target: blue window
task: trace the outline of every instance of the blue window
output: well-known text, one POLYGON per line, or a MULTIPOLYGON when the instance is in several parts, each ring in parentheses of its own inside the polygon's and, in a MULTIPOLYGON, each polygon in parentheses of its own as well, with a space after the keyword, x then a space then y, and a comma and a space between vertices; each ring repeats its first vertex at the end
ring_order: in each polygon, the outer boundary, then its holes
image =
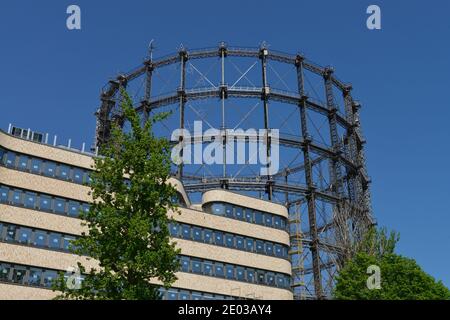
POLYGON ((7 281, 9 280, 10 270, 11 272, 11 266, 7 264, 0 264, 0 280, 7 281))
POLYGON ((0 148, 0 164, 3 164, 3 157, 6 153, 6 151, 4 149, 0 148))
POLYGON ((161 299, 164 300, 166 299, 165 295, 166 291, 165 288, 159 288, 158 291, 161 299))
POLYGON ((69 250, 74 246, 71 243, 71 242, 76 239, 72 236, 64 235, 62 241, 63 239, 63 247, 65 250, 69 250))
POLYGON ((35 286, 40 286, 41 284, 42 275, 42 271, 38 269, 30 269, 28 280, 28 285, 35 286))
POLYGON ((13 168, 15 167, 15 163, 16 157, 15 153, 11 152, 7 152, 6 157, 5 165, 8 167, 12 167, 13 168))
POLYGON ((215 276, 218 277, 223 277, 225 276, 224 272, 224 268, 222 264, 220 263, 215 263, 215 276))
POLYGON ((23 204, 22 193, 20 190, 14 190, 13 195, 12 201, 14 205, 21 205, 23 204))
POLYGON ((258 271, 256 272, 255 273, 256 283, 261 284, 265 284, 265 275, 263 271, 258 271))
POLYGON ((63 214, 65 213, 65 200, 59 198, 55 198, 54 203, 54 210, 56 213, 63 214))
POLYGON ((253 223, 254 221, 253 214, 253 210, 248 208, 246 208, 245 211, 245 220, 250 223, 253 223))
POLYGON ((191 230, 190 226, 186 225, 183 225, 182 228, 182 238, 187 239, 191 239, 191 230))
POLYGON ((19 157, 18 168, 20 170, 24 170, 24 171, 28 170, 28 166, 29 158, 26 156, 21 156, 19 157))
POLYGON ((223 216, 225 213, 225 208, 224 204, 220 203, 215 203, 211 205, 212 211, 213 214, 223 216))
POLYGON ((192 259, 191 261, 192 265, 192 272, 194 273, 201 274, 202 272, 202 263, 201 261, 196 259, 192 259))
POLYGON ((49 247, 55 249, 60 249, 61 247, 61 242, 62 238, 60 234, 52 233, 49 236, 49 247))
POLYGON ((190 270, 190 262, 188 258, 186 257, 181 257, 181 270, 184 272, 189 272, 190 270))
POLYGON ((275 275, 272 273, 270 272, 266 274, 266 284, 273 286, 275 285, 275 275))
POLYGON ((179 293, 179 300, 190 300, 190 295, 188 291, 182 290, 179 293))
POLYGON ((79 216, 80 208, 80 203, 72 201, 69 201, 68 206, 68 215, 73 217, 77 217, 79 216))
POLYGON ((65 180, 68 180, 70 177, 70 168, 68 166, 64 165, 60 165, 59 167, 58 174, 58 178, 65 180))
POLYGON ((179 224, 174 223, 170 223, 169 228, 170 235, 173 237, 178 237, 179 235, 180 228, 179 224))
POLYGON ((84 174, 83 170, 79 169, 80 168, 75 168, 73 171, 73 181, 76 183, 82 184, 84 181, 84 174))
POLYGON ((249 238, 246 238, 246 250, 252 252, 254 251, 254 240, 249 238))
POLYGON ((15 226, 10 225, 6 227, 5 241, 11 242, 15 242, 16 241, 16 237, 17 227, 15 226))
POLYGON ((284 230, 285 228, 286 230, 286 221, 283 217, 281 220, 280 228, 284 230))
POLYGON ((282 288, 286 287, 286 285, 285 280, 283 276, 277 276, 276 279, 277 284, 276 284, 277 286, 282 288))
POLYGON ((274 246, 275 250, 275 254, 277 257, 281 257, 285 256, 283 254, 283 250, 281 245, 277 244, 274 246))
POLYGON ((272 255, 274 254, 273 245, 272 243, 266 242, 265 245, 265 251, 267 255, 272 255))
POLYGON ((225 270, 226 268, 226 278, 229 279, 235 279, 235 273, 234 266, 232 265, 226 265, 225 270))
POLYGON ((47 287, 51 287, 53 282, 56 278, 57 277, 57 273, 56 271, 52 271, 48 270, 44 272, 44 286, 47 287))
POLYGON ((223 233, 219 232, 220 231, 215 231, 214 234, 215 244, 218 245, 223 246, 224 244, 224 238, 223 233))
POLYGON ((37 195, 34 193, 30 192, 26 192, 24 196, 24 203, 25 207, 31 208, 35 208, 36 206, 37 195))
POLYGON ((91 184, 92 183, 92 179, 90 175, 90 173, 85 172, 85 175, 88 177, 86 178, 87 184, 91 184))
POLYGON ((40 174, 43 162, 41 160, 37 159, 32 159, 31 162, 31 172, 36 174, 40 174))
POLYGON ((245 269, 242 267, 237 267, 236 270, 236 274, 237 280, 241 281, 245 281, 245 269))
POLYGON ((205 261, 203 264, 203 270, 204 268, 203 273, 205 275, 212 276, 213 274, 213 263, 209 261, 205 261))
POLYGON ((50 177, 54 177, 56 173, 56 164, 52 162, 47 161, 45 164, 45 168, 43 172, 45 176, 50 177))
POLYGON ((241 250, 245 250, 245 245, 244 238, 239 236, 236 236, 236 247, 241 250))
POLYGON ((244 212, 243 208, 239 207, 236 207, 235 210, 235 215, 236 219, 240 220, 244 220, 244 212))
POLYGON ((261 225, 263 224, 263 217, 262 213, 258 211, 254 211, 254 215, 255 223, 261 225))
POLYGON ((91 205, 90 207, 90 204, 85 204, 87 203, 83 204, 82 205, 82 210, 84 213, 88 213, 90 209, 91 205))
POLYGON ((193 230, 193 237, 195 241, 202 241, 202 230, 200 228, 196 227, 194 227, 193 230))
POLYGON ((192 292, 192 300, 203 300, 203 296, 202 295, 200 292, 192 292))
POLYGON ((51 211, 51 204, 52 200, 51 197, 42 195, 41 194, 39 204, 40 210, 49 211, 51 211))
POLYGON ((45 232, 39 231, 35 231, 34 236, 34 245, 36 246, 43 247, 47 247, 47 235, 45 232))
POLYGON ((27 244, 31 242, 32 230, 29 228, 20 227, 18 230, 18 242, 23 244, 27 244))
POLYGON ((25 279, 26 271, 27 270, 23 267, 15 267, 13 271, 12 280, 12 282, 20 284, 23 284, 25 279))
POLYGON ((278 216, 274 216, 274 227, 280 229, 282 228, 281 222, 282 218, 278 216))
POLYGON ((204 242, 206 243, 210 243, 212 242, 213 232, 213 231, 208 229, 204 229, 204 242))
POLYGON ((256 252, 259 253, 264 253, 264 242, 260 240, 257 240, 256 243, 256 252))
POLYGON ((225 213, 226 217, 233 218, 234 218, 233 206, 231 205, 226 205, 225 208, 225 213))
POLYGON ((247 269, 246 272, 247 270, 246 274, 247 272, 247 278, 246 276, 247 281, 251 283, 255 283, 255 271, 252 269, 247 269))
POLYGON ((169 288, 167 295, 167 299, 170 300, 178 300, 178 292, 175 290, 170 290, 169 288))
POLYGON ((265 223, 264 221, 265 226, 271 227, 273 226, 272 215, 267 213, 265 213, 264 215, 264 219, 265 223))
POLYGON ((8 197, 9 189, 3 186, 0 186, 0 201, 6 203, 8 202, 8 197))
POLYGON ((234 236, 230 234, 226 234, 225 236, 226 242, 226 246, 230 248, 234 248, 234 236))

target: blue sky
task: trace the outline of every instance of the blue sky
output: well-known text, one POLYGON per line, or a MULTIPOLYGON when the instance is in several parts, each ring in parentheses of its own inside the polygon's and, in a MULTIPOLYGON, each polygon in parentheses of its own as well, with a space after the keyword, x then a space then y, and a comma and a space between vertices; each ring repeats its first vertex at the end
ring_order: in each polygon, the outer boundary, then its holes
POLYGON ((100 89, 110 77, 136 66, 144 58, 149 40, 155 39, 158 47, 155 56, 175 51, 181 43, 191 48, 217 45, 221 39, 235 45, 256 46, 265 39, 273 48, 289 52, 301 51, 318 64, 334 66, 339 77, 354 84, 354 94, 363 104, 362 123, 368 143, 366 147, 368 169, 373 181, 372 188, 373 209, 379 224, 398 231, 402 236, 397 250, 402 254, 415 258, 426 271, 450 287, 450 185, 450 128, 449 124, 450 112, 449 98, 450 56, 450 3, 442 1, 275 1, 134 1, 27 1, 1 1, 0 9, 0 126, 4 129, 11 123, 72 139, 74 144, 91 143, 95 125, 93 114, 97 106, 100 89), (82 31, 66 30, 66 7, 71 4, 80 5, 82 12, 82 31), (382 30, 371 31, 366 28, 366 8, 371 4, 378 4, 382 11, 382 30))

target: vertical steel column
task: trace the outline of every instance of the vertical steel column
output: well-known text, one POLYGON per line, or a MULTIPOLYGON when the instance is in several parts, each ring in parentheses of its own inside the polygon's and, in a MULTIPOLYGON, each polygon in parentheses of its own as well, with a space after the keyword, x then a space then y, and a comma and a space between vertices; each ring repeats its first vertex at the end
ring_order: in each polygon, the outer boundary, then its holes
POLYGON ((355 132, 358 137, 356 145, 357 147, 357 156, 359 168, 359 178, 361 182, 362 192, 361 196, 366 216, 369 223, 373 223, 371 212, 371 202, 369 186, 370 181, 367 172, 365 161, 365 155, 363 147, 363 144, 365 144, 359 119, 359 114, 360 104, 355 102, 353 105, 353 113, 355 124, 355 132))
MULTIPOLYGON (((264 126, 266 133, 266 148, 267 166, 269 169, 270 163, 269 165, 269 161, 271 154, 271 143, 269 135, 268 104, 268 98, 270 91, 267 82, 267 61, 268 49, 263 46, 260 50, 260 54, 259 56, 261 60, 262 68, 262 84, 263 88, 262 93, 262 98, 264 106, 264 126)), ((272 200, 272 179, 270 175, 268 175, 267 192, 269 200, 272 200)))
POLYGON ((143 117, 144 115, 143 121, 144 123, 148 120, 149 116, 150 99, 151 95, 152 76, 153 68, 153 64, 151 59, 147 61, 146 60, 145 66, 146 64, 146 77, 145 92, 143 104, 144 104, 143 113, 143 117))
MULTIPOLYGON (((183 48, 179 51, 180 61, 180 86, 178 89, 179 102, 180 116, 180 123, 179 127, 182 131, 184 128, 184 118, 186 98, 185 88, 186 72, 186 62, 188 59, 188 55, 186 50, 183 48)), ((183 163, 181 162, 178 167, 177 176, 178 179, 182 180, 183 176, 183 163)), ((184 139, 183 134, 179 138, 179 145, 183 147, 184 139)), ((183 156, 183 148, 180 152, 181 159, 183 156)))
MULTIPOLYGON (((353 101, 352 97, 350 93, 352 89, 351 85, 349 85, 344 88, 343 93, 346 120, 350 125, 346 132, 346 147, 347 155, 346 155, 348 159, 356 159, 356 150, 355 129, 354 124, 353 105, 353 101)), ((352 170, 347 169, 347 181, 349 192, 348 190, 350 202, 357 202, 357 193, 355 180, 356 172, 352 170)))
POLYGON ((223 178, 227 177, 226 176, 226 147, 227 139, 225 123, 225 102, 227 91, 225 80, 225 57, 227 53, 225 43, 222 42, 219 47, 219 52, 221 59, 221 76, 220 93, 222 113, 222 126, 221 130, 222 134, 222 139, 223 159, 223 178))
POLYGON ((331 74, 332 76, 333 70, 330 68, 326 68, 324 72, 325 90, 327 105, 329 112, 328 116, 329 122, 330 133, 332 148, 334 152, 334 158, 331 164, 331 179, 333 186, 334 191, 338 196, 342 196, 342 179, 341 168, 339 164, 339 157, 342 152, 342 150, 337 129, 337 109, 334 101, 331 74))
POLYGON ((309 231, 311 239, 310 248, 312 259, 312 263, 314 282, 314 287, 316 296, 319 300, 323 298, 321 272, 320 267, 319 242, 316 217, 315 188, 313 183, 312 168, 310 156, 310 147, 311 139, 308 132, 307 121, 307 114, 306 103, 308 98, 305 93, 304 88, 303 59, 304 60, 302 56, 297 56, 295 65, 297 69, 298 90, 301 98, 299 105, 301 130, 304 143, 302 148, 304 157, 305 176, 308 189, 306 196, 307 199, 309 231))
MULTIPOLYGON (((121 86, 122 87, 125 91, 127 89, 128 81, 127 77, 124 75, 119 75, 117 79, 119 82, 119 91, 121 86)), ((121 111, 119 112, 121 113, 116 114, 114 119, 113 120, 116 124, 122 128, 123 128, 124 124, 124 117, 121 111)), ((120 104, 124 103, 123 102, 123 98, 124 98, 121 94, 120 99, 120 104)), ((120 90, 119 93, 120 95, 120 90)))

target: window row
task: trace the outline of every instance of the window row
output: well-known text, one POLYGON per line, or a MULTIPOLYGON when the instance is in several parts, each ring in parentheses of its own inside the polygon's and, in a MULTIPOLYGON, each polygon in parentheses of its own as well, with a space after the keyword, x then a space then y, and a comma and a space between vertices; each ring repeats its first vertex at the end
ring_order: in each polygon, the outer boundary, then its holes
POLYGON ((192 291, 175 288, 171 288, 167 289, 164 288, 160 288, 159 291, 163 300, 237 300, 238 298, 236 297, 224 295, 208 293, 196 291, 192 291))
POLYGON ((89 184, 91 180, 90 175, 91 170, 67 165, 55 162, 17 153, 0 148, 0 165, 10 168, 41 175, 52 178, 73 182, 79 184, 89 184))
MULTIPOLYGON (((34 267, 19 265, 12 264, 0 262, 0 281, 10 283, 38 287, 51 288, 53 282, 58 276, 58 271, 54 270, 45 269, 38 267, 34 267)), ((79 281, 83 281, 83 276, 79 276, 79 281)))
POLYGON ((76 240, 75 236, 33 228, 15 225, 1 222, 0 225, 0 241, 20 244, 54 250, 69 251, 71 247, 71 241, 76 240))
POLYGON ((260 225, 283 230, 287 230, 287 219, 281 216, 257 210, 226 203, 218 202, 208 204, 205 208, 207 212, 217 215, 248 222, 260 225))
POLYGON ((212 261, 186 256, 180 256, 181 266, 181 271, 191 273, 228 279, 257 284, 289 289, 290 287, 290 276, 284 274, 235 265, 212 261))
POLYGON ((172 237, 211 244, 256 253, 288 259, 288 247, 284 245, 271 242, 233 234, 191 225, 179 223, 170 223, 169 227, 170 233, 172 237))
POLYGON ((75 217, 79 216, 80 211, 89 212, 90 205, 87 203, 56 197, 44 194, 40 194, 22 189, 13 188, 2 185, 0 185, 0 203, 23 207, 36 210, 48 212, 75 217))

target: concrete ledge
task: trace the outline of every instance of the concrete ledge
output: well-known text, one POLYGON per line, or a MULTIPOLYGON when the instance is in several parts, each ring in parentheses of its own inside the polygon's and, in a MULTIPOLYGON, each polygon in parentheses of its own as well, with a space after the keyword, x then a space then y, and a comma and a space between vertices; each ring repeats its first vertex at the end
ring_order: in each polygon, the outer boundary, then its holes
POLYGON ((3 167, 0 167, 0 183, 15 187, 62 197, 77 200, 84 202, 92 202, 92 197, 87 193, 91 190, 89 187, 73 183, 47 177, 24 172, 3 167))
POLYGON ((258 269, 262 269, 291 275, 291 265, 288 260, 269 256, 263 255, 217 246, 181 239, 172 239, 177 243, 177 247, 181 249, 181 254, 189 256, 196 257, 208 260, 220 261, 225 263, 229 263, 258 269))
POLYGON ((65 150, 47 145, 17 138, 9 135, 0 130, 0 145, 9 150, 24 154, 54 161, 74 166, 90 169, 94 162, 91 156, 78 153, 74 151, 65 150))
POLYGON ((263 211, 282 216, 283 217, 288 218, 288 212, 286 207, 282 205, 259 199, 220 189, 215 190, 211 190, 204 193, 202 199, 202 204, 204 205, 211 202, 223 202, 238 205, 243 207, 247 207, 252 209, 257 210, 263 211))
POLYGON ((169 216, 173 217, 176 221, 218 230, 241 235, 284 244, 289 246, 290 242, 289 235, 286 231, 267 227, 228 218, 185 208, 180 208, 180 214, 176 213, 170 213, 169 216))
POLYGON ((4 283, 0 283, 0 300, 50 300, 57 296, 59 292, 55 292, 49 289, 38 288, 4 283))
POLYGON ((81 220, 76 218, 43 212, 25 208, 0 204, 0 221, 13 224, 17 224, 34 228, 76 235, 81 235, 82 231, 87 231, 87 228, 81 226, 81 220))

